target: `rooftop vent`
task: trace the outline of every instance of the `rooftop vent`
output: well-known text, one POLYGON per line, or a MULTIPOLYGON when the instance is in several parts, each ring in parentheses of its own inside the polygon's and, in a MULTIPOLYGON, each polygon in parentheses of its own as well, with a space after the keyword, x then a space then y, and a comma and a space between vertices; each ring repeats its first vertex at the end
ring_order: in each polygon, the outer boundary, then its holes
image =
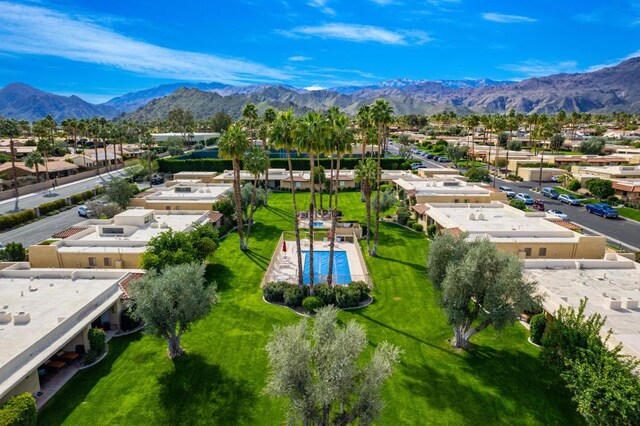
POLYGON ((2 310, 1 312, 0 310, 0 323, 7 323, 11 322, 12 318, 12 313, 6 310, 2 310))
POLYGON ((30 322, 30 314, 27 312, 22 311, 15 313, 13 316, 14 325, 22 325, 26 324, 30 322))
POLYGON ((469 220, 474 221, 476 220, 476 218, 474 214, 475 213, 470 213, 468 217, 469 220))

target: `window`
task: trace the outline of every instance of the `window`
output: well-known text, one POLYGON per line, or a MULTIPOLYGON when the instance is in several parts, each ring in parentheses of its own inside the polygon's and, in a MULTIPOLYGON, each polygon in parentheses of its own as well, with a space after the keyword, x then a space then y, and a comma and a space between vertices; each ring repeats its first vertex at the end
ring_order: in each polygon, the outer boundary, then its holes
POLYGON ((153 214, 149 214, 144 217, 144 223, 146 224, 152 221, 153 219, 153 214))
POLYGON ((96 267, 97 265, 96 258, 94 257, 90 257, 88 258, 89 266, 93 267, 96 267))
POLYGON ((301 188, 302 184, 301 182, 295 182, 295 187, 297 188, 301 188))
POLYGON ((111 258, 106 257, 102 260, 104 260, 104 266, 110 266, 112 265, 111 258))
POLYGON ((538 256, 543 257, 541 256, 546 256, 547 254, 547 248, 539 248, 538 252, 538 256))
POLYGON ((102 230, 102 234, 105 235, 120 235, 124 234, 124 228, 118 227, 103 227, 102 230))
POLYGON ((171 210, 171 207, 170 206, 166 206, 166 210, 169 211, 171 210))
POLYGON ((526 257, 530 257, 532 254, 532 249, 530 248, 524 248, 524 252, 526 256, 526 257))
POLYGON ((340 187, 344 187, 346 182, 344 181, 339 181, 339 185, 340 187))

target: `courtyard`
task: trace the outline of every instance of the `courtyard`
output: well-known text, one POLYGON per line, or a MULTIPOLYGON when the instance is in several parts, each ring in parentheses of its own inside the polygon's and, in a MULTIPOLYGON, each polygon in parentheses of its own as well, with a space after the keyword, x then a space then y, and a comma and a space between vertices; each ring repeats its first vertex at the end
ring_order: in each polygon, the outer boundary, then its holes
MULTIPOLYGON (((91 369, 79 372, 42 410, 39 422, 46 425, 167 424, 282 424, 285 417, 285 403, 262 394, 267 373, 265 345, 275 326, 290 324, 299 320, 297 314, 262 301, 260 284, 283 232, 292 230, 291 194, 271 195, 268 208, 258 210, 248 253, 239 252, 237 234, 232 234, 222 242, 208 269, 208 279, 216 281, 221 292, 221 303, 182 337, 187 355, 174 361, 166 357, 164 340, 144 334, 136 334, 111 341, 109 354, 104 361, 91 369)), ((340 313, 340 321, 356 320, 366 328, 371 349, 385 340, 400 346, 404 352, 398 370, 385 387, 383 395, 386 404, 380 424, 518 424, 537 425, 582 423, 560 381, 542 365, 538 358, 539 349, 528 343, 526 330, 517 324, 499 333, 489 329, 473 338, 474 347, 469 353, 452 350, 447 340, 452 334, 425 273, 428 241, 424 235, 387 223, 381 223, 379 257, 365 259, 374 287, 375 302, 367 308, 340 313)), ((340 194, 345 220, 364 220, 365 209, 358 192, 340 194)), ((309 194, 299 194, 299 204, 308 203, 309 194)))

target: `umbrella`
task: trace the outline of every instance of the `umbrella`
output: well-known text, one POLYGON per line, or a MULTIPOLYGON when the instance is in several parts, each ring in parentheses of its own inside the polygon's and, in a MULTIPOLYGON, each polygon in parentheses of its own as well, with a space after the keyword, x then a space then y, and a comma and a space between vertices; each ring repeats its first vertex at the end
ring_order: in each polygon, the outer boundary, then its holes
POLYGON ((333 237, 333 230, 329 230, 328 235, 329 240, 331 240, 333 237))
POLYGON ((282 251, 286 253, 287 251, 286 241, 283 241, 283 244, 282 251))

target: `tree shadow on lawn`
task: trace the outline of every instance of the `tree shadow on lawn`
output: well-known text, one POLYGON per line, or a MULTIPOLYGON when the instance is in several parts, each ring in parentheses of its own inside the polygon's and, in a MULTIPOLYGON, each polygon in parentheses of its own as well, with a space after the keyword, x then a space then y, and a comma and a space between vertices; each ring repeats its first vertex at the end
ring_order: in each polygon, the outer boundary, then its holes
POLYGON ((540 362, 538 358, 517 350, 497 350, 487 346, 477 346, 464 356, 451 349, 451 355, 457 355, 455 364, 433 366, 427 363, 420 365, 403 364, 405 387, 418 397, 423 398, 428 405, 439 411, 454 411, 466 419, 482 419, 487 424, 513 424, 514 419, 529 420, 534 419, 541 424, 580 424, 568 396, 564 394, 562 384, 540 362), (468 383, 463 380, 470 377, 468 383))
POLYGON ((252 227, 251 236, 249 242, 250 248, 252 241, 258 241, 273 240, 274 244, 277 241, 283 231, 283 229, 274 225, 262 223, 263 222, 255 222, 252 227))
POLYGON ((267 205, 264 209, 277 216, 278 216, 287 221, 293 222, 293 207, 291 207, 291 210, 287 210, 276 207, 268 206, 267 205))
POLYGON ((267 258, 258 254, 257 253, 250 250, 246 250, 248 251, 243 252, 243 255, 258 266, 261 270, 265 271, 268 267, 270 261, 271 260, 267 258))
POLYGON ((139 332, 126 336, 120 337, 113 339, 108 343, 109 347, 109 353, 101 362, 90 368, 76 373, 73 378, 66 383, 61 390, 48 401, 40 412, 38 417, 38 424, 62 424, 64 420, 68 418, 74 410, 78 408, 83 402, 96 385, 99 382, 110 374, 114 364, 131 343, 139 341, 143 338, 143 333, 139 332))
POLYGON ((207 283, 215 281, 217 285, 217 291, 223 291, 227 290, 231 288, 231 284, 230 284, 235 276, 234 272, 227 266, 223 264, 217 263, 210 263, 206 265, 205 279, 207 283))
POLYGON ((253 423, 252 414, 252 408, 257 398, 256 392, 248 381, 240 380, 232 377, 219 366, 207 363, 200 354, 186 354, 173 361, 174 370, 165 372, 158 378, 160 403, 163 410, 160 414, 162 424, 242 424, 253 423))
POLYGON ((390 258, 382 256, 378 254, 377 256, 372 259, 378 259, 387 261, 401 264, 416 270, 417 271, 426 276, 426 258, 423 264, 412 262, 403 261, 396 258, 390 258))

